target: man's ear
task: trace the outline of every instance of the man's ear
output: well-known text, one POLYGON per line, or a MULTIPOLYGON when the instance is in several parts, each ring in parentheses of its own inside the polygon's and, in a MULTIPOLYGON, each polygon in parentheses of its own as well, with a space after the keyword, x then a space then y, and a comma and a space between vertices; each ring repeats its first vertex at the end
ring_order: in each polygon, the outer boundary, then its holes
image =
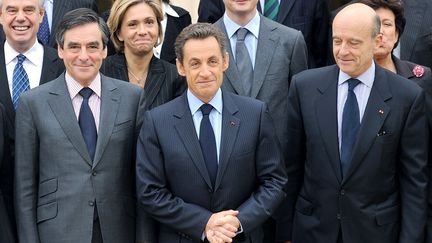
POLYGON ((186 76, 183 64, 182 63, 177 57, 176 59, 176 65, 178 72, 181 76, 186 76))
POLYGON ((225 53, 223 57, 223 71, 227 71, 226 70, 229 66, 229 56, 228 52, 225 52, 225 53))

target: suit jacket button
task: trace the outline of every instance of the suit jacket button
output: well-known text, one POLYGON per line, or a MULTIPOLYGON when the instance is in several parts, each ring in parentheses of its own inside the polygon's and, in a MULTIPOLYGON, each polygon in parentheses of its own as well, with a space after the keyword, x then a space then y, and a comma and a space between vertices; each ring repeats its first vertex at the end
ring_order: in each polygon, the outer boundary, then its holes
POLYGON ((344 196, 345 194, 345 190, 343 188, 340 192, 340 195, 344 196))
POLYGON ((337 217, 338 218, 336 219, 341 220, 341 216, 338 212, 337 217))
POLYGON ((208 188, 208 192, 211 193, 213 193, 213 189, 212 188, 208 188))
POLYGON ((92 176, 96 176, 97 173, 96 172, 92 172, 92 176))
POLYGON ((93 207, 94 206, 94 202, 93 201, 89 201, 88 205, 89 203, 89 206, 93 207))

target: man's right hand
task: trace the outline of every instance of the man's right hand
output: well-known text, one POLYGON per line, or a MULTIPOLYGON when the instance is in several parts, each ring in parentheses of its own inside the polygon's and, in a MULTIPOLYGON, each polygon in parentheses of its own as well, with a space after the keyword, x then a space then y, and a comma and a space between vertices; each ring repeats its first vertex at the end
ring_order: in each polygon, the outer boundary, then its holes
POLYGON ((236 216, 238 215, 238 211, 231 210, 227 210, 212 214, 212 215, 209 219, 205 228, 205 232, 207 240, 211 243, 215 243, 232 242, 232 240, 236 235, 237 232, 240 227, 240 223, 236 216))

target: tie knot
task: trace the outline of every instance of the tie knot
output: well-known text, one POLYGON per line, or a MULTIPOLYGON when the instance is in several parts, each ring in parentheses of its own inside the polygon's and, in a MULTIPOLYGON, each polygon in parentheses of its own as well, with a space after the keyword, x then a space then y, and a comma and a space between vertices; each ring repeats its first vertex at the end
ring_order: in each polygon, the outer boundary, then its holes
POLYGON ((240 41, 244 41, 246 36, 248 32, 249 31, 245 28, 239 28, 237 31, 237 40, 240 41))
POLYGON ((23 54, 20 54, 17 56, 18 64, 22 64, 26 58, 23 54))
POLYGON ((93 90, 87 87, 83 88, 79 91, 79 93, 84 99, 89 99, 89 97, 93 94, 93 90))
POLYGON ((348 89, 349 91, 353 91, 356 86, 360 83, 360 80, 351 78, 351 79, 348 80, 348 89))
POLYGON ((209 104, 204 104, 200 107, 201 113, 202 111, 203 116, 209 115, 211 111, 213 108, 213 106, 209 104))

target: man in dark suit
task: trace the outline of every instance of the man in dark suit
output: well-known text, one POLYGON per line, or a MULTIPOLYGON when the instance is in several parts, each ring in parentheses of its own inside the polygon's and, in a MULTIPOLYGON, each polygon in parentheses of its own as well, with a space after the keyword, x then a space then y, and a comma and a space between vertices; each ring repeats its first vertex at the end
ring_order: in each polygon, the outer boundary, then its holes
POLYGON ((1 11, 0 19, 6 38, 1 42, 0 53, 0 101, 4 106, 5 110, 3 114, 8 128, 5 132, 7 134, 5 143, 9 146, 4 152, 4 159, 0 169, 1 173, 0 180, 0 189, 3 193, 4 200, 14 234, 16 233, 13 198, 13 177, 15 128, 15 112, 13 96, 19 97, 19 94, 14 91, 14 77, 13 73, 16 66, 19 54, 23 54, 26 58, 23 62, 23 68, 28 74, 29 88, 32 88, 56 78, 64 71, 64 66, 62 62, 58 57, 56 50, 49 47, 44 47, 37 42, 36 34, 39 28, 39 24, 43 17, 43 7, 38 0, 27 1, 26 4, 20 1, 8 0, 3 0, 0 5, 1 11), (34 8, 34 13, 27 17, 24 17, 23 12, 25 8, 34 8), (31 26, 25 30, 15 31, 17 25, 26 25, 31 26), (18 16, 5 9, 12 9, 18 12, 18 16))
POLYGON ((366 5, 355 3, 344 8, 336 16, 333 23, 333 51, 337 65, 302 72, 293 78, 289 96, 288 142, 290 149, 288 175, 290 180, 287 186, 290 206, 285 215, 292 227, 286 229, 293 243, 396 243, 423 243, 426 218, 427 179, 428 127, 425 112, 424 91, 414 83, 400 76, 381 68, 373 62, 373 54, 382 41, 380 33, 380 21, 374 10, 366 5))
POLYGON ((159 242, 200 242, 205 238, 211 242, 238 242, 242 241, 255 242, 263 242, 261 224, 272 214, 284 197, 283 189, 286 179, 281 156, 271 120, 264 103, 250 98, 238 96, 220 89, 223 77, 223 71, 228 68, 229 57, 225 50, 224 35, 218 28, 209 24, 198 23, 185 28, 176 40, 177 66, 180 74, 187 77, 188 90, 181 96, 172 101, 148 111, 145 115, 137 146, 137 179, 138 201, 159 223, 159 242))
MULTIPOLYGON (((0 242, 11 243, 15 242, 14 236, 10 221, 4 201, 2 190, 0 187, 0 242)), ((6 127, 5 110, 3 104, 0 103, 0 172, 2 172, 2 165, 5 159, 5 151, 8 151, 7 147, 10 145, 6 143, 7 139, 6 133, 7 129, 6 127)), ((4 176, 3 173, 0 173, 0 178, 4 176)))
POLYGON ((126 82, 105 77, 99 73, 100 66, 107 53, 106 46, 108 41, 109 31, 104 21, 92 10, 81 8, 69 12, 64 16, 57 33, 58 53, 65 63, 66 72, 53 81, 28 92, 21 96, 17 112, 16 123, 20 129, 16 129, 15 192, 18 233, 20 242, 61 243, 92 242, 118 243, 119 242, 135 242, 135 198, 134 159, 136 139, 140 124, 137 118, 141 89, 126 82))
POLYGON ((432 68, 432 15, 430 14, 432 11, 432 2, 428 0, 403 0, 404 12, 406 20, 406 25, 404 31, 400 39, 400 57, 402 60, 406 60, 432 68))
MULTIPOLYGON (((307 48, 301 32, 272 21, 258 13, 257 8, 258 0, 244 2, 230 1, 224 1, 226 11, 224 16, 214 24, 226 34, 227 49, 231 61, 229 67, 224 73, 223 89, 244 96, 248 96, 263 101, 268 105, 269 113, 274 121, 286 163, 290 163, 286 159, 286 153, 289 149, 286 142, 287 132, 287 96, 292 76, 307 68, 307 48), (248 30, 244 40, 247 51, 245 58, 237 58, 240 43, 237 42, 240 30, 248 30), (239 69, 240 64, 246 59, 250 60, 253 70, 248 74, 243 70, 239 69)), ((266 242, 273 242, 274 234, 278 235, 284 232, 283 228, 275 232, 274 220, 272 218, 265 224, 266 242)))

